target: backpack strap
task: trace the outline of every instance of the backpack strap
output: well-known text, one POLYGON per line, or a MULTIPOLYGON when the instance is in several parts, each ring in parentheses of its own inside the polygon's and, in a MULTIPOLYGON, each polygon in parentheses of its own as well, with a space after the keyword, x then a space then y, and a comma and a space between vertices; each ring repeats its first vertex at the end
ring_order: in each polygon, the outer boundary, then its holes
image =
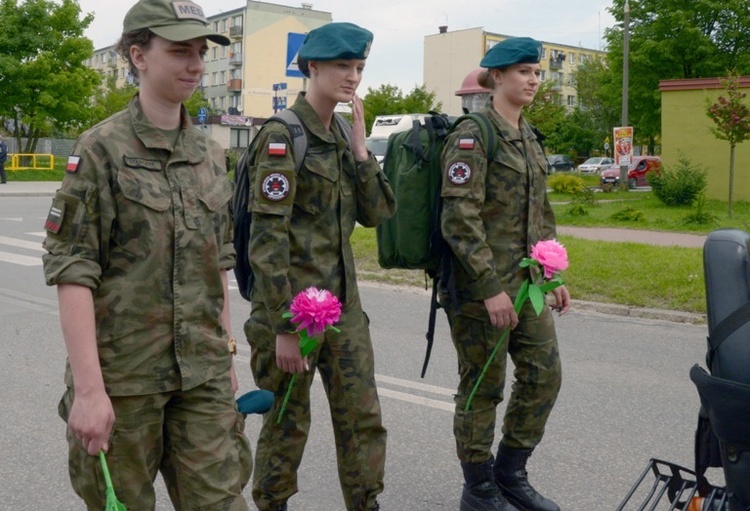
POLYGON ((491 160, 494 158, 497 144, 497 139, 494 128, 491 121, 485 114, 478 112, 472 112, 459 117, 453 124, 451 130, 455 128, 458 124, 467 119, 474 121, 479 126, 482 137, 482 141, 485 147, 487 160, 491 160))
POLYGON ((708 339, 709 350, 707 354, 707 366, 711 368, 714 355, 722 343, 737 330, 750 321, 750 301, 734 311, 726 317, 709 333, 708 339))

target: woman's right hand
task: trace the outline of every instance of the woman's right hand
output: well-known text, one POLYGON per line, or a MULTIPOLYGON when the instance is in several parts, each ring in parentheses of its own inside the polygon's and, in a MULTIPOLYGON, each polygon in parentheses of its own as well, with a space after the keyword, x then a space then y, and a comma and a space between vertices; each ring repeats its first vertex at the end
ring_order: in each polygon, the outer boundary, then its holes
POLYGON ((307 360, 302 358, 299 345, 299 338, 297 334, 277 334, 276 339, 276 362, 278 367, 282 370, 289 373, 297 373, 304 372, 308 369, 307 360))
POLYGON ((503 292, 492 297, 485 299, 484 303, 488 313, 491 323, 494 327, 503 329, 509 327, 514 330, 518 323, 518 317, 515 311, 513 303, 507 293, 503 292))
POLYGON ((110 438, 115 420, 115 416, 111 401, 103 389, 99 391, 87 392, 76 391, 67 423, 73 434, 79 439, 89 455, 94 456, 98 455, 99 451, 108 451, 110 438))

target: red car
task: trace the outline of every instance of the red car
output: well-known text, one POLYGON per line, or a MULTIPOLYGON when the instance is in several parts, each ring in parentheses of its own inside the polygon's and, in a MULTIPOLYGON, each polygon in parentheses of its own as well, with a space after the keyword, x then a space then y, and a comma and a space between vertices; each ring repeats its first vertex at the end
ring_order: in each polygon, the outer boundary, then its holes
MULTIPOLYGON (((647 174, 652 171, 658 172, 661 168, 662 164, 660 158, 655 156, 635 156, 628 168, 628 188, 633 189, 639 186, 647 186, 647 174)), ((601 185, 610 184, 615 187, 619 186, 620 166, 613 165, 607 169, 602 171, 600 175, 600 179, 601 185)))

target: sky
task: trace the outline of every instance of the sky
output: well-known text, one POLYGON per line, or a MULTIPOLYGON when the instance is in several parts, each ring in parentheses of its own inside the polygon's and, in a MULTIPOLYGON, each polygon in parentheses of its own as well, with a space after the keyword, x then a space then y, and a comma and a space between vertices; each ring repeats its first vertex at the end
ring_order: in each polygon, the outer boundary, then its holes
MULTIPOLYGON (((313 9, 331 13, 333 21, 352 22, 374 32, 374 40, 359 92, 364 97, 368 87, 376 89, 382 84, 398 85, 405 94, 423 83, 423 49, 425 36, 438 33, 438 26, 447 25, 449 31, 481 27, 488 32, 512 36, 527 36, 543 41, 604 50, 604 30, 616 23, 607 9, 613 4, 609 0, 471 0, 305 0, 313 5, 313 9)), ((82 12, 95 14, 94 20, 84 34, 94 42, 96 49, 114 44, 122 32, 122 21, 128 9, 135 4, 135 0, 78 0, 82 12)), ((245 0, 197 0, 208 17, 245 6, 245 0)), ((299 7, 302 1, 278 0, 266 0, 270 3, 299 7)))

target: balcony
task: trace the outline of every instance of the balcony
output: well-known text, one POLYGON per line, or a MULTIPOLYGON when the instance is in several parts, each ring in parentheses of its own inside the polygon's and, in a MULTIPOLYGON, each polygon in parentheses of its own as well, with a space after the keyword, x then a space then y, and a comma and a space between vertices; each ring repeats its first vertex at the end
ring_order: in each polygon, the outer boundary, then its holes
POLYGON ((230 27, 229 34, 231 38, 236 39, 241 39, 243 35, 243 26, 241 25, 233 25, 235 26, 230 27))
POLYGON ((235 52, 231 52, 230 55, 229 64, 233 66, 242 66, 243 61, 242 54, 243 53, 235 52))
POLYGON ((563 55, 557 55, 559 56, 554 56, 550 57, 549 64, 550 71, 551 70, 559 70, 563 68, 563 64, 565 60, 565 56, 563 55))
POLYGON ((227 91, 230 92, 241 92, 242 88, 242 79, 230 79, 227 84, 227 91))

